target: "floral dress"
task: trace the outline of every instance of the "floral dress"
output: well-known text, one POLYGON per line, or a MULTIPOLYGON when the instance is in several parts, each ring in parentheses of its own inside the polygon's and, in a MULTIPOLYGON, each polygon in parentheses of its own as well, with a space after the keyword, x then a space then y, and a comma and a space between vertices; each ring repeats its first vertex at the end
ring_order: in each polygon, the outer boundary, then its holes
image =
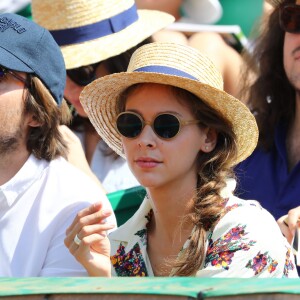
MULTIPOLYGON (((263 278, 274 277, 280 278, 285 277, 298 278, 291 247, 282 234, 273 216, 260 206, 258 202, 249 200, 242 200, 236 197, 231 193, 227 193, 225 202, 225 214, 219 221, 212 231, 207 232, 205 248, 206 255, 201 267, 196 274, 197 277, 237 277, 242 278, 259 277, 263 278)), ((151 216, 152 209, 149 201, 146 197, 135 215, 126 223, 109 235, 111 243, 111 252, 112 276, 154 276, 149 258, 147 254, 147 224, 151 216)), ((188 244, 187 240, 182 250, 183 251, 188 244)))

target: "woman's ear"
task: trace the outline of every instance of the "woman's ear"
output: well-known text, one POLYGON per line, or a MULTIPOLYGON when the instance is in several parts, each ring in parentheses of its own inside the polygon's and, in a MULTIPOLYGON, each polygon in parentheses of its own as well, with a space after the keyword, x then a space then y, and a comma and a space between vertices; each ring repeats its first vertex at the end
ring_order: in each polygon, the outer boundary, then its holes
POLYGON ((204 129, 204 134, 207 136, 205 136, 200 150, 203 152, 208 153, 214 150, 215 147, 217 142, 218 135, 215 129, 207 127, 207 128, 204 129))

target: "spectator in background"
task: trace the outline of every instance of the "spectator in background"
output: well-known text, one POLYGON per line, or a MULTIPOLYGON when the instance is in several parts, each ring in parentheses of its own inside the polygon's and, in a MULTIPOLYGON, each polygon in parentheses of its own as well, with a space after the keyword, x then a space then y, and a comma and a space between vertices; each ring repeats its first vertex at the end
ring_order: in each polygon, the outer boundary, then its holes
POLYGON ((98 200, 102 208, 106 210, 107 216, 111 215, 103 230, 112 229, 116 224, 110 203, 101 189, 87 176, 65 160, 68 150, 65 142, 59 131, 60 124, 68 124, 70 113, 63 96, 66 77, 66 71, 61 51, 49 32, 35 23, 19 15, 6 13, 0 15, 0 172, 0 276, 10 277, 61 276, 83 276, 87 274, 82 267, 68 252, 63 243, 66 227, 80 209, 98 200))
MULTIPOLYGON (((92 0, 79 2, 72 0, 67 1, 55 0, 32 0, 32 7, 33 19, 39 24, 49 30, 61 48, 67 68, 67 81, 64 95, 74 111, 74 117, 70 128, 79 136, 84 149, 87 161, 107 192, 123 189, 139 185, 129 169, 125 160, 112 152, 100 138, 88 119, 79 101, 79 95, 83 88, 95 79, 108 74, 126 71, 132 52, 140 45, 151 42, 151 35, 173 22, 174 18, 166 13, 150 10, 137 10, 133 0, 92 0)), ((88 165, 78 156, 72 155, 71 162, 80 167, 88 165)))
POLYGON ((248 57, 248 68, 245 73, 256 72, 257 77, 249 82, 244 91, 248 98, 248 103, 256 118, 258 124, 260 135, 258 146, 252 155, 237 167, 238 183, 238 195, 246 199, 256 199, 277 219, 282 231, 291 243, 296 228, 299 227, 300 207, 300 94, 300 67, 299 63, 300 35, 300 1, 290 0, 269 0, 274 7, 257 41, 253 50, 252 56, 248 57))

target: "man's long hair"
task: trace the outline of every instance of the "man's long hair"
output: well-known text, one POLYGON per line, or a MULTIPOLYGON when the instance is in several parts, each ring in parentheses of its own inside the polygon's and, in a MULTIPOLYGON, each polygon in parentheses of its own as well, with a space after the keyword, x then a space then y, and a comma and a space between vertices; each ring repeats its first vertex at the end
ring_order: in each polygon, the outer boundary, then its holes
MULTIPOLYGON (((256 118, 260 132, 259 145, 266 150, 270 149, 274 142, 274 131, 279 122, 284 122, 289 126, 294 118, 295 110, 295 90, 289 81, 284 70, 283 59, 283 49, 285 33, 280 27, 279 18, 279 7, 276 7, 265 24, 262 24, 263 30, 262 34, 256 39, 253 51, 250 56, 245 56, 248 66, 246 74, 253 72, 258 75, 251 83, 247 82, 244 91, 247 93, 248 103, 256 118)), ((286 0, 281 4, 291 3, 295 2, 291 0, 286 0)))
POLYGON ((59 130, 59 125, 66 124, 70 122, 71 115, 68 107, 64 99, 60 107, 57 105, 54 99, 42 82, 35 76, 27 74, 25 96, 24 114, 32 114, 34 119, 42 125, 35 127, 30 127, 27 142, 27 148, 36 158, 50 161, 60 156, 67 157, 67 146, 59 130))

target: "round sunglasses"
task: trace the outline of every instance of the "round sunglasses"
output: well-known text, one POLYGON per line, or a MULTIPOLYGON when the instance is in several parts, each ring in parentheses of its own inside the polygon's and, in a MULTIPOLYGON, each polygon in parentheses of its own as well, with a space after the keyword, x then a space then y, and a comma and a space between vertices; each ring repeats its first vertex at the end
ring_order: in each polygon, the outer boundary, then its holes
POLYGON ((93 64, 76 68, 67 70, 67 74, 70 79, 78 85, 81 86, 85 86, 87 85, 96 79, 96 72, 97 68, 100 64, 101 63, 96 63, 94 64, 93 64))
POLYGON ((280 7, 279 14, 279 20, 281 28, 286 32, 293 33, 300 33, 300 5, 292 4, 285 4, 280 7))
POLYGON ((0 66, 0 81, 4 80, 7 75, 9 74, 19 81, 25 84, 26 83, 26 79, 24 79, 24 78, 20 76, 16 73, 2 66, 0 66))
POLYGON ((184 121, 178 118, 176 115, 168 113, 163 113, 156 116, 152 122, 145 121, 140 115, 134 112, 122 112, 117 116, 116 120, 116 124, 118 132, 123 136, 127 138, 132 139, 138 137, 141 133, 145 125, 149 125, 157 136, 162 139, 166 139, 166 140, 174 138, 180 131, 182 126, 200 123, 200 120, 194 120, 184 121))

